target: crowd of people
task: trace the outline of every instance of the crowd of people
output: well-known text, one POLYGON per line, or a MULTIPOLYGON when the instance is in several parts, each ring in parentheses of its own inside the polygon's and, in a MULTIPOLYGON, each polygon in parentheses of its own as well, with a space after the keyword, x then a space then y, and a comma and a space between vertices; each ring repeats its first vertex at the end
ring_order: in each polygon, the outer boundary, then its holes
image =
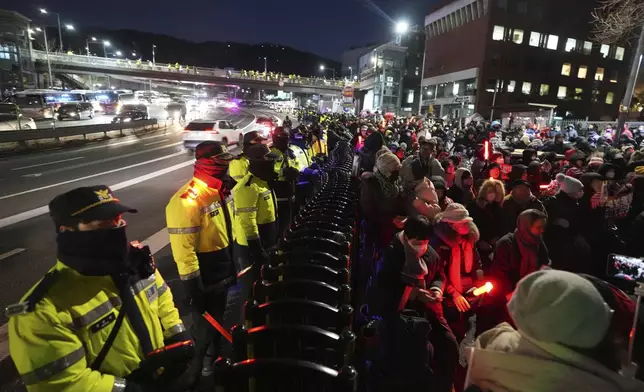
MULTIPOLYGON (((639 149, 641 134, 625 133, 611 144, 574 129, 506 134, 498 123, 450 124, 425 118, 375 114, 361 117, 301 110, 295 127, 277 127, 272 135, 272 146, 256 131, 245 133, 240 155, 234 156, 218 142, 205 142, 196 147, 193 177, 170 199, 165 212, 174 261, 193 315, 192 329, 183 324, 168 285, 157 270, 147 247, 128 242, 123 214, 137 211, 123 205, 107 186, 77 188, 58 196, 48 205, 56 229, 58 262, 18 304, 8 307, 11 356, 28 390, 188 391, 213 374, 213 362, 222 352, 221 330, 214 328, 226 313, 228 290, 247 274, 258 280, 261 267, 270 262, 270 253, 321 175, 319 169, 337 140, 352 140, 354 181, 360 182, 358 256, 351 261, 352 303, 360 308, 353 326, 368 347, 360 352, 361 386, 378 392, 395 390, 444 392, 461 391, 643 391, 642 375, 632 363, 642 359, 644 340, 633 335, 635 302, 617 287, 621 284, 607 273, 607 262, 615 253, 635 264, 644 254, 644 246, 637 236, 644 232, 644 152, 639 149)), ((633 281, 622 287, 632 291, 633 281)), ((633 293, 644 295, 638 285, 633 293)))
MULTIPOLYGON (((466 372, 463 347, 474 346, 473 336, 478 336, 478 348, 515 352, 512 357, 496 362, 495 354, 479 354, 469 382, 481 381, 482 390, 562 390, 564 384, 567 390, 637 390, 616 373, 595 372, 606 350, 620 351, 628 340, 631 325, 616 315, 611 318, 603 303, 626 302, 617 312, 626 310, 632 324, 634 304, 615 287, 607 284, 606 267, 609 253, 644 257, 644 248, 639 238, 644 231, 644 152, 639 149, 643 136, 626 130, 615 143, 606 136, 597 138, 573 128, 505 133, 498 123, 472 123, 465 127, 418 118, 389 118, 378 114, 353 121, 356 137, 355 174, 362 178, 361 207, 363 218, 362 278, 366 287, 363 313, 368 317, 381 317, 389 332, 401 320, 423 318, 430 324, 433 358, 429 361, 436 391, 463 390, 466 372), (560 367, 588 365, 588 356, 598 362, 564 376, 543 376, 536 362, 565 361, 560 367), (494 289, 482 299, 471 294, 488 281, 494 289), (565 359, 560 352, 536 353, 548 343, 548 350, 566 347, 565 359), (603 296, 607 291, 612 300, 600 297, 592 285, 598 285, 603 296), (607 325, 589 327, 594 316, 607 325), (585 338, 586 329, 595 336, 581 343, 574 340, 585 338), (411 308, 418 312, 414 317, 404 312, 411 308), (620 346, 606 340, 619 337, 620 346), (496 345, 497 337, 510 346, 496 345), (611 327, 622 321, 619 332, 611 327)), ((611 370, 620 370, 613 362, 611 370)))

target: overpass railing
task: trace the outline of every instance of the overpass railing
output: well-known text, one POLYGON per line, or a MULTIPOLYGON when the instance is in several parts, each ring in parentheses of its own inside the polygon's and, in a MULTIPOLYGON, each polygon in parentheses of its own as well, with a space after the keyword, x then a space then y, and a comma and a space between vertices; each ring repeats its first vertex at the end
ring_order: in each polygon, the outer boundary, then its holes
POLYGON ((345 80, 303 77, 289 77, 282 75, 265 75, 259 74, 251 75, 242 71, 215 68, 183 66, 176 64, 152 63, 151 61, 145 62, 138 60, 134 61, 125 59, 113 59, 101 57, 69 54, 49 53, 43 51, 31 50, 33 60, 47 61, 48 56, 51 63, 81 65, 91 68, 98 68, 127 69, 167 73, 200 75, 239 80, 246 80, 261 81, 281 85, 295 85, 317 87, 335 88, 339 89, 345 86, 345 80))

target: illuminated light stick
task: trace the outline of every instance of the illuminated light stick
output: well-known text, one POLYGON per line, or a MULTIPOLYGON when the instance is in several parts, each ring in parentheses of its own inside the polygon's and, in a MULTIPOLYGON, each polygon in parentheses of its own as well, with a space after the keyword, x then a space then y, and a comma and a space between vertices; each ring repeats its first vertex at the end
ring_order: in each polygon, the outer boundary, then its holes
POLYGON ((473 290, 472 294, 476 297, 489 293, 492 291, 493 287, 492 283, 488 282, 487 281, 484 285, 473 290))
POLYGON ((211 316, 208 312, 205 312, 202 315, 224 338, 231 343, 233 342, 231 333, 224 328, 220 323, 211 316))
POLYGON ((489 142, 487 139, 484 143, 484 160, 487 161, 489 160, 489 142))

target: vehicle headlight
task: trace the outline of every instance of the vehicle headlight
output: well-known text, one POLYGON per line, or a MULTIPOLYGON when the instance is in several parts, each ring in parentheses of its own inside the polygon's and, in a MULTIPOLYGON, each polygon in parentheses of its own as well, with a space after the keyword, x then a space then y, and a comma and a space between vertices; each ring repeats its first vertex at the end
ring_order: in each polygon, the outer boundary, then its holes
POLYGON ((124 117, 123 122, 130 122, 132 119, 128 117, 129 118, 125 118, 124 117))
POLYGON ((74 112, 69 112, 70 117, 71 116, 75 116, 77 114, 74 112))

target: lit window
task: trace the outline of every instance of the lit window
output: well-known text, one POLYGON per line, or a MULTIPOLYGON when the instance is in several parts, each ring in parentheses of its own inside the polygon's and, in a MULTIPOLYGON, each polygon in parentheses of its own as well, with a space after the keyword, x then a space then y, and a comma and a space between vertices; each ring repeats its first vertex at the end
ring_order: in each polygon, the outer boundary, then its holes
POLYGON ((534 32, 531 32, 529 41, 529 45, 535 47, 540 47, 541 33, 532 31, 534 32))
POLYGON ((585 55, 589 55, 591 54, 593 45, 592 42, 588 41, 584 41, 583 48, 583 52, 585 55))
POLYGON ((563 49, 567 52, 570 52, 575 50, 577 40, 569 37, 566 42, 565 49, 563 49))
POLYGON ((585 79, 587 75, 587 66, 583 65, 579 67, 578 73, 577 77, 581 79, 585 79))
POLYGON ((561 75, 568 76, 570 76, 572 67, 570 63, 564 63, 562 66, 561 75))
POLYGON ((408 92, 407 99, 407 103, 411 104, 412 103, 414 102, 414 90, 409 90, 408 92))
POLYGON ((608 92, 606 96, 605 104, 613 104, 614 98, 614 93, 612 92, 608 92))
POLYGON ((540 96, 547 96, 549 93, 549 85, 547 84, 541 84, 540 87, 540 96))
POLYGON ((453 91, 452 91, 454 96, 458 96, 460 88, 460 83, 454 83, 453 87, 453 91))
POLYGON ((559 86, 557 94, 557 98, 562 99, 566 98, 567 94, 567 87, 565 86, 559 86))
POLYGON ((576 100, 580 100, 582 99, 583 89, 581 88, 575 88, 575 94, 574 99, 576 100))
POLYGON ((625 49, 622 47, 616 47, 615 58, 615 59, 623 62, 625 49))
POLYGON ((558 46, 558 41, 559 37, 555 35, 548 35, 547 46, 546 44, 547 49, 554 50, 556 50, 558 46))
POLYGON ((602 44, 600 50, 600 52, 604 58, 607 58, 609 55, 610 50, 610 46, 608 45, 602 44))
POLYGON ((501 41, 505 38, 504 37, 505 28, 501 26, 495 25, 493 30, 493 34, 492 39, 496 41, 501 41))
POLYGON ((528 95, 531 93, 531 83, 529 82, 524 82, 522 86, 522 93, 528 95))
POLYGON ((604 68, 598 67, 596 71, 595 78, 596 81, 603 81, 604 79, 604 72, 605 72, 604 68))
POLYGON ((618 79, 618 71, 616 70, 614 71, 612 71, 610 77, 609 81, 612 83, 617 83, 618 79))
POLYGON ((513 32, 512 37, 512 41, 517 44, 521 44, 523 42, 524 32, 523 30, 518 29, 514 29, 513 32))
POLYGON ((512 80, 511 79, 508 83, 507 88, 507 92, 509 93, 513 93, 515 90, 516 85, 516 81, 512 80))

